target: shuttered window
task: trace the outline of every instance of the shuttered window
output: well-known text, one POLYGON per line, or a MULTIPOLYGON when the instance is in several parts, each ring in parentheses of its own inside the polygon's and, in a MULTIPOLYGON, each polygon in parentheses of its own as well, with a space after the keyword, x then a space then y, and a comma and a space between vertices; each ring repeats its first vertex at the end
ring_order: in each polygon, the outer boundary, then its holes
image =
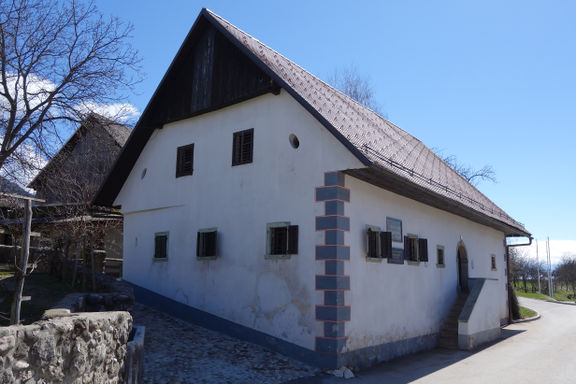
POLYGON ((372 226, 368 226, 367 232, 367 258, 378 258, 387 259, 391 258, 392 254, 392 232, 381 232, 379 227, 372 226))
POLYGON ((156 233, 155 236, 155 245, 154 258, 157 259, 166 259, 167 257, 168 233, 156 233))
POLYGON ((215 258, 217 255, 217 235, 218 233, 216 228, 211 228, 198 231, 197 236, 197 244, 196 255, 200 258, 204 257, 211 258, 215 258))
POLYGON ((233 135, 233 143, 232 166, 250 163, 252 163, 253 159, 253 149, 254 129, 249 129, 243 131, 235 132, 233 135))
POLYGON ((194 144, 178 147, 177 152, 176 177, 180 177, 194 174, 193 173, 193 164, 194 148, 194 144))
POLYGON ((299 227, 296 225, 291 225, 288 223, 273 223, 268 225, 267 245, 268 255, 275 256, 285 256, 298 254, 298 233, 299 227))
POLYGON ((428 250, 427 239, 423 238, 419 238, 414 235, 404 236, 404 256, 405 260, 417 262, 420 261, 424 262, 428 262, 428 250))

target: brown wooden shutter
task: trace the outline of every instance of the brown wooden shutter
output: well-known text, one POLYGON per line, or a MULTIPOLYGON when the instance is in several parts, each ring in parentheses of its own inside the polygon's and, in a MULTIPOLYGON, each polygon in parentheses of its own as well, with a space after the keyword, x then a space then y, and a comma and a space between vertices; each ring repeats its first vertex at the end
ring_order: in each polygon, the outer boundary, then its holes
POLYGON ((391 258, 392 254, 392 233, 390 232, 381 232, 380 235, 380 241, 381 249, 380 256, 387 259, 391 258))
POLYGON ((241 164, 240 159, 241 161, 241 143, 242 139, 241 132, 237 132, 233 134, 233 151, 232 166, 236 165, 241 164))
POLYGON ((407 260, 412 260, 413 255, 412 254, 411 239, 407 236, 405 236, 404 239, 404 259, 407 260))
POLYGON ((245 133, 242 136, 242 149, 241 159, 242 163, 252 163, 253 159, 253 143, 254 131, 255 130, 251 129, 243 132, 245 133))
POLYGON ((252 163, 253 159, 253 150, 254 128, 246 130, 233 133, 233 146, 232 165, 239 165, 248 163, 252 163))
POLYGON ((367 231, 368 239, 368 257, 371 258, 377 258, 380 256, 377 244, 378 244, 378 237, 379 232, 375 231, 370 228, 369 227, 367 231))
POLYGON ((421 238, 419 240, 418 238, 419 257, 420 261, 423 261, 428 262, 428 250, 427 239, 421 238))
POLYGON ((194 147, 194 143, 189 145, 183 146, 177 148, 177 156, 176 173, 176 177, 179 177, 193 174, 193 163, 194 147))
POLYGON ((204 252, 204 256, 208 256, 212 257, 217 255, 217 231, 211 231, 209 232, 205 232, 204 235, 204 245, 205 243, 204 252))
POLYGON ((295 255, 298 254, 298 226, 296 225, 292 225, 288 227, 288 237, 287 254, 291 254, 295 255))

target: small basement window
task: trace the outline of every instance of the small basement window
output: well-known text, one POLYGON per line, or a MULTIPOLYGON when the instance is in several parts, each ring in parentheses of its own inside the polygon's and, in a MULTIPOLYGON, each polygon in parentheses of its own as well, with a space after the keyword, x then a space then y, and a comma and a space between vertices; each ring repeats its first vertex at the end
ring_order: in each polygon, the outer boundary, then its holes
POLYGON ((167 260, 168 236, 168 232, 162 232, 158 233, 155 233, 155 244, 154 259, 159 260, 167 260))
POLYGON ((194 148, 194 144, 188 144, 190 145, 182 146, 177 148, 176 178, 180 177, 194 174, 193 173, 193 162, 194 148))
POLYGON ((208 228, 199 230, 197 234, 197 247, 196 254, 198 258, 216 259, 217 255, 217 228, 208 228))
POLYGON ((232 166, 241 165, 243 164, 252 163, 253 159, 253 150, 254 128, 246 130, 241 131, 233 133, 233 147, 232 162, 232 166))
POLYGON ((298 254, 298 231, 299 227, 296 225, 292 225, 288 222, 282 222, 278 223, 271 223, 267 224, 267 258, 288 258, 292 255, 298 254))
POLYGON ((408 234, 410 235, 404 237, 404 257, 407 261, 416 263, 421 262, 428 262, 428 258, 427 239, 419 238, 415 235, 408 234))

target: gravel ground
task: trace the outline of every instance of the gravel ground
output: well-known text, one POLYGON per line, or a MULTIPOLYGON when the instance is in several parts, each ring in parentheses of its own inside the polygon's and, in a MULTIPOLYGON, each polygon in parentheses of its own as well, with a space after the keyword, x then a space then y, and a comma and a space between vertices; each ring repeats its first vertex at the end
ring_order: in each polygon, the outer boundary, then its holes
POLYGON ((136 303, 134 310, 134 325, 145 325, 145 342, 144 383, 158 384, 207 383, 281 383, 298 378, 314 375, 319 370, 257 345, 242 341, 177 319, 136 303))

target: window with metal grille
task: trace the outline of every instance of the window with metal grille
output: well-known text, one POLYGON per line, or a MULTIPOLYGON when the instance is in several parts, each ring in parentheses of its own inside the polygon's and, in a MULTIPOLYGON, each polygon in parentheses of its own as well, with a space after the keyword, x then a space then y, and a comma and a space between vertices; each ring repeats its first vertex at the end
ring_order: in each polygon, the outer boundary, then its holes
POLYGON ((194 148, 194 144, 188 144, 190 145, 182 146, 177 148, 176 177, 180 177, 194 174, 193 173, 193 162, 194 148))
POLYGON ((157 259, 167 259, 168 232, 163 232, 161 233, 156 233, 155 236, 155 247, 154 258, 157 259))
POLYGON ((497 270, 496 260, 496 256, 495 255, 491 255, 491 269, 494 270, 492 271, 497 270))
POLYGON ((253 159, 253 149, 254 129, 249 129, 243 131, 235 132, 233 135, 233 143, 232 166, 250 163, 252 163, 253 159))
POLYGON ((198 231, 197 236, 197 248, 196 253, 197 257, 202 258, 215 258, 217 255, 217 228, 210 228, 208 229, 203 229, 198 231))
POLYGON ((298 225, 290 225, 290 223, 272 223, 267 225, 267 255, 272 256, 286 256, 298 254, 298 225))
POLYGON ((437 265, 440 266, 444 266, 445 263, 444 258, 444 247, 439 245, 437 247, 437 265))

